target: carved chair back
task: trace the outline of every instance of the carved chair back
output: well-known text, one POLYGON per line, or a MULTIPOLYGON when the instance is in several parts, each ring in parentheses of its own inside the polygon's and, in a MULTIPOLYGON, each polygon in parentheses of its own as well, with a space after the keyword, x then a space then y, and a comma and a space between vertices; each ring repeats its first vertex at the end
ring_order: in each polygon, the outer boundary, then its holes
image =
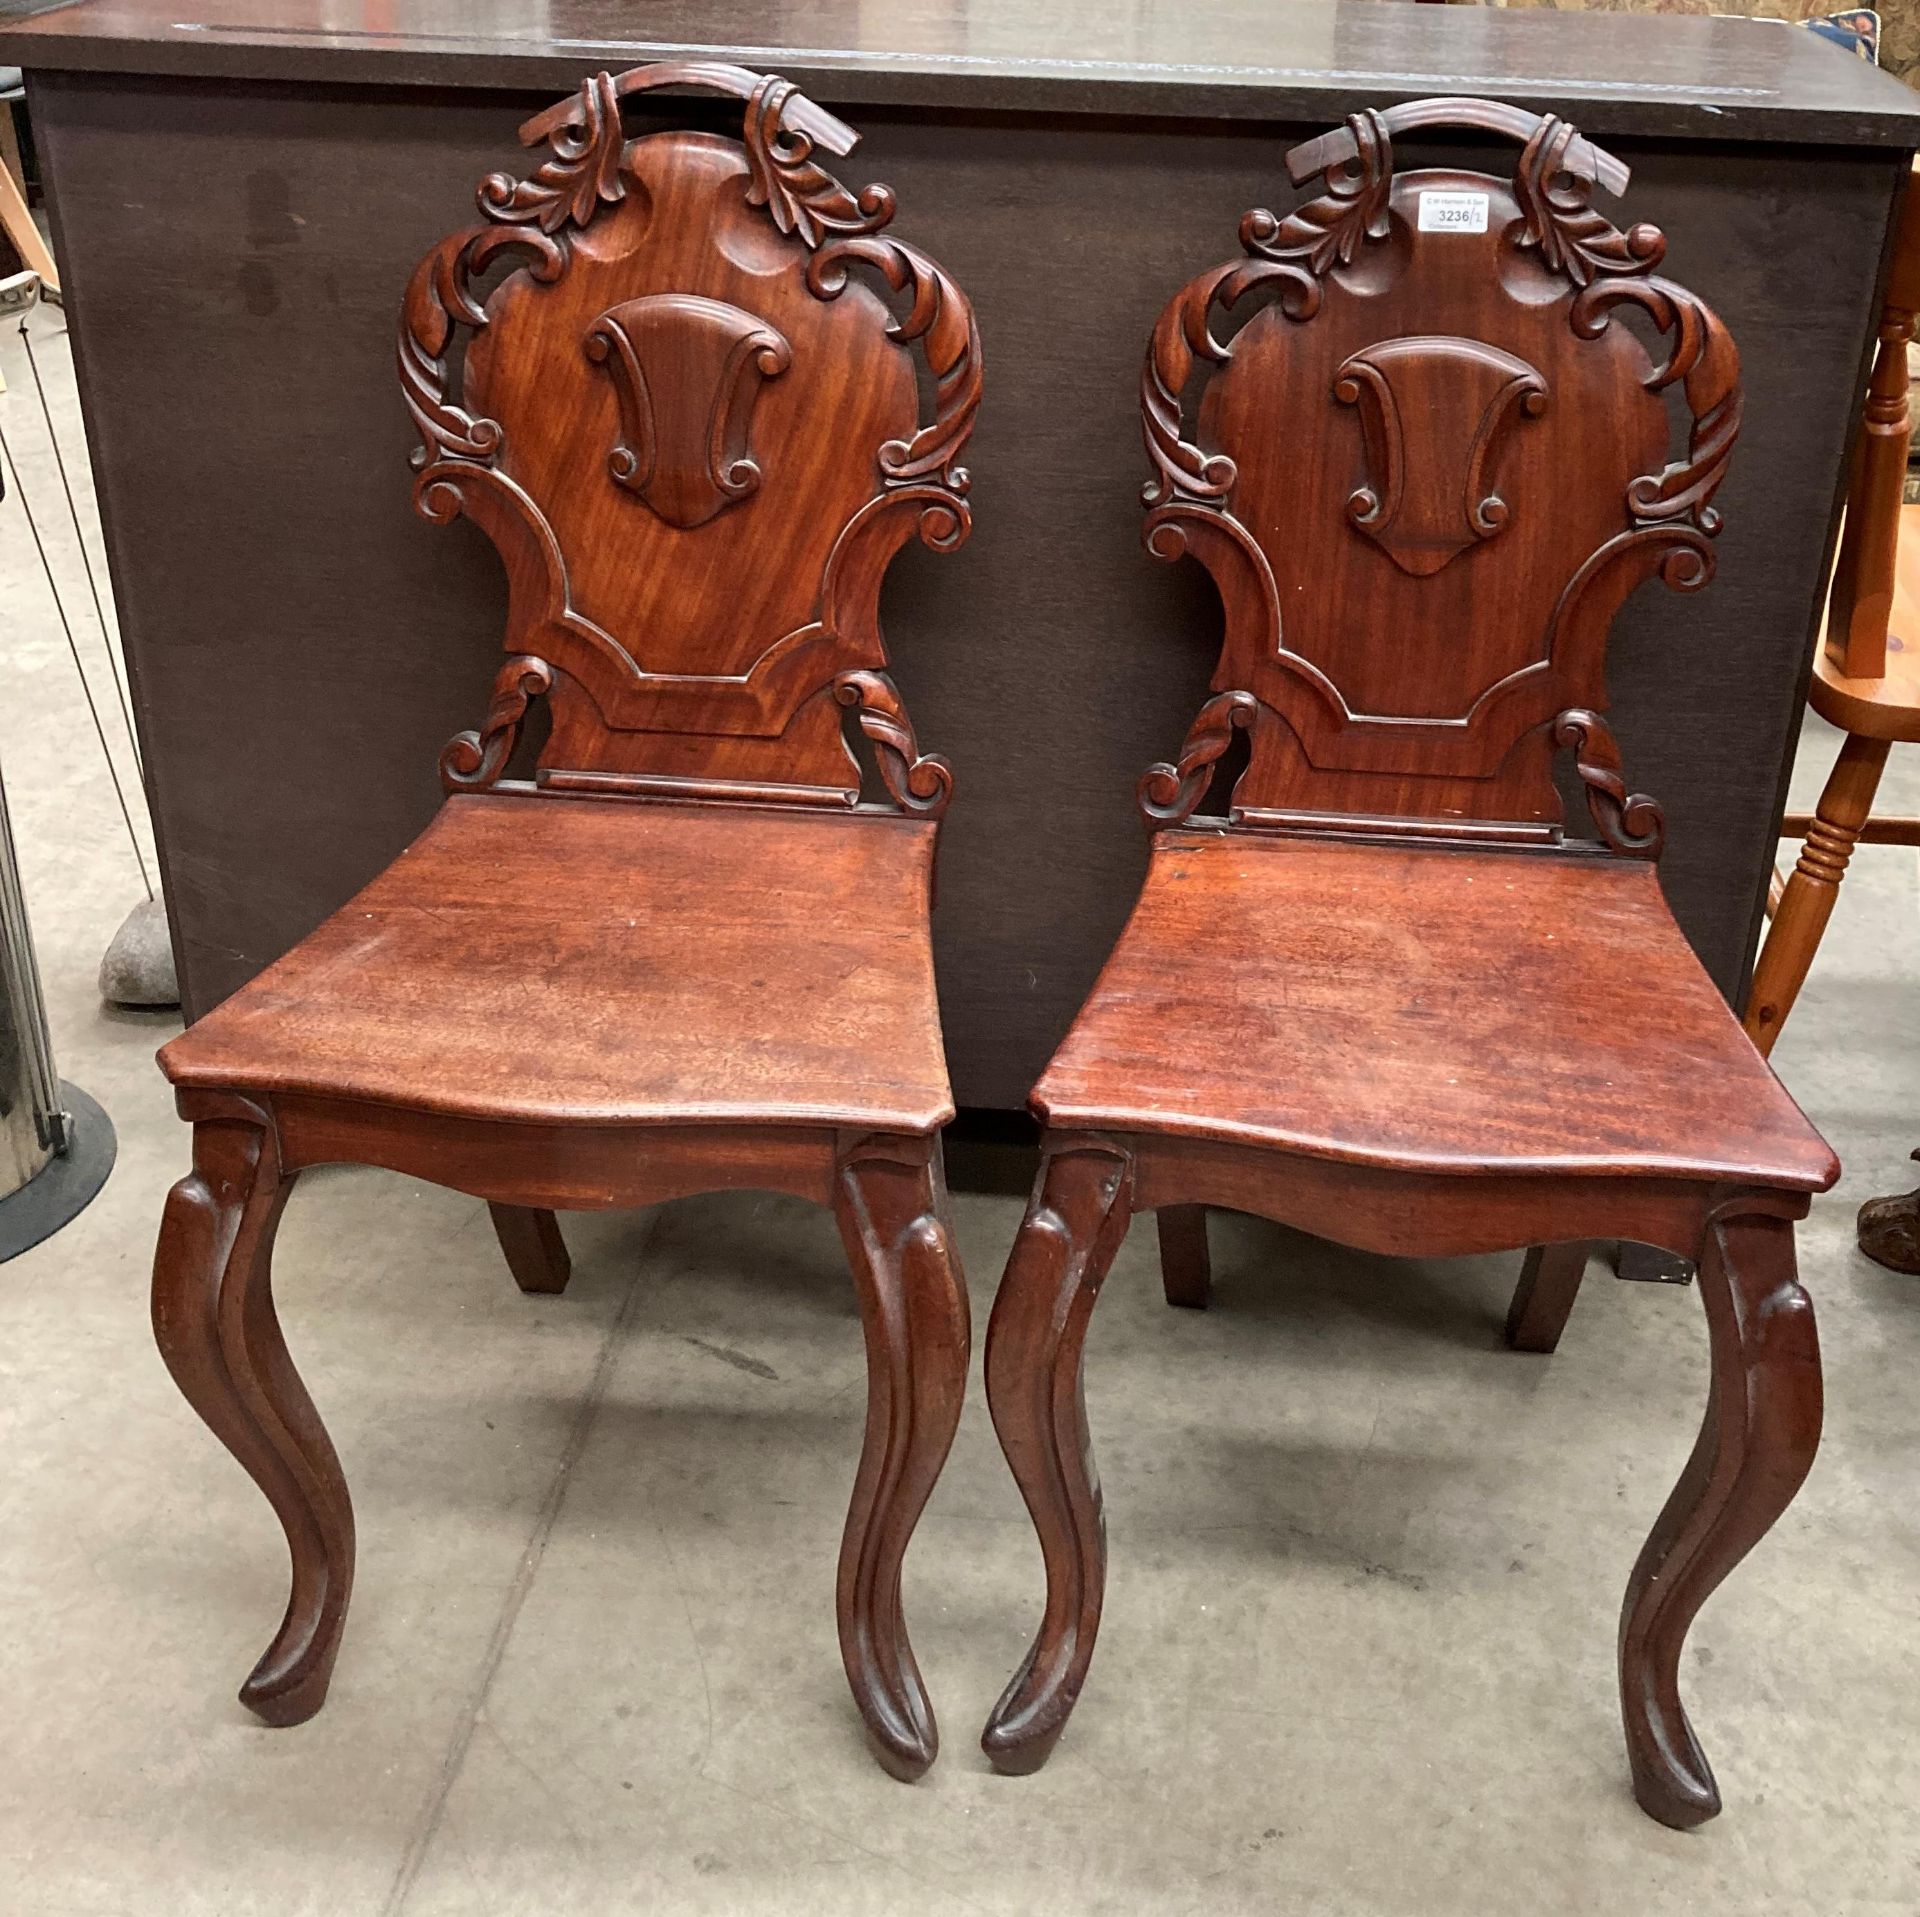
POLYGON ((1487 101, 1441 98, 1359 115, 1287 156, 1296 184, 1321 174, 1322 192, 1283 218, 1255 209, 1240 224, 1244 256, 1197 278, 1170 303, 1154 332, 1143 377, 1144 428, 1156 475, 1146 490, 1148 549, 1167 560, 1190 552, 1210 569, 1225 605, 1226 636, 1214 688, 1177 765, 1154 766, 1141 782, 1141 806, 1156 823, 1190 816, 1238 727, 1248 734, 1247 762, 1230 796, 1236 826, 1558 845, 1563 815, 1551 764, 1556 747, 1572 747, 1600 834, 1613 849, 1657 857, 1663 829, 1656 804, 1626 791, 1605 720, 1604 652, 1611 620, 1631 589, 1654 574, 1684 592, 1711 578, 1718 489, 1740 424, 1738 358, 1725 328, 1696 297, 1656 274, 1666 242, 1652 225, 1619 230, 1588 203, 1594 184, 1621 193, 1627 169, 1564 122, 1487 101), (1394 174, 1393 135, 1440 124, 1500 133, 1525 143, 1512 181, 1449 168, 1394 174), (1659 358, 1620 319, 1634 308, 1666 339, 1659 358), (1667 391, 1681 388, 1689 415, 1677 450, 1667 391))
POLYGON ((884 232, 895 209, 887 187, 848 191, 813 156, 850 153, 858 136, 781 79, 716 64, 660 64, 594 80, 520 129, 550 154, 527 180, 492 174, 477 189, 482 221, 444 239, 418 266, 405 299, 398 346, 401 383, 420 432, 414 503, 437 524, 464 513, 494 541, 508 572, 507 655, 484 726, 450 741, 441 766, 449 790, 497 784, 532 699, 548 700, 552 723, 535 778, 551 790, 855 806, 860 770, 842 730, 843 707, 857 714, 897 805, 937 813, 952 784, 944 761, 921 757, 890 679, 876 608, 885 566, 913 532, 939 550, 958 546, 970 528, 962 455, 980 395, 981 355, 969 303, 938 266, 884 232), (742 141, 686 130, 625 137, 621 99, 667 87, 715 92, 744 101, 742 141), (916 350, 931 368, 932 418, 923 420, 916 350))

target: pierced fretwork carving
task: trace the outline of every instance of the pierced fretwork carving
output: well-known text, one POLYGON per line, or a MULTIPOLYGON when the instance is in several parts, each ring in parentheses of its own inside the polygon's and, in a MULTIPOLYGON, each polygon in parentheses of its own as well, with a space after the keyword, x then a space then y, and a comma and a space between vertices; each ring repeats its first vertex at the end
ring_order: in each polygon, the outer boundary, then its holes
POLYGON ((828 236, 872 233, 889 224, 897 208, 890 188, 873 182, 855 194, 812 158, 815 142, 803 128, 787 122, 791 102, 804 99, 792 83, 776 75, 761 78, 748 99, 742 132, 753 171, 748 203, 765 206, 780 232, 797 234, 809 248, 818 248, 828 236))
POLYGON ((483 726, 457 733, 442 750, 438 767, 445 792, 485 790, 497 783, 513 751, 530 703, 552 690, 552 669, 545 661, 527 654, 506 658, 497 676, 483 726))
MULTIPOLYGON (((1692 419, 1687 457, 1631 482, 1627 499, 1638 523, 1688 523, 1710 537, 1719 531, 1722 517, 1710 503, 1722 480, 1741 426, 1742 406, 1738 352, 1723 325, 1695 294, 1665 279, 1620 277, 1596 280, 1575 298, 1570 318, 1575 333, 1593 339, 1607 328, 1613 308, 1624 303, 1639 306, 1673 342, 1667 361, 1647 374, 1646 387, 1655 393, 1680 380, 1692 419)), ((1712 554, 1702 554, 1710 570, 1712 554)))
POLYGON ((1466 547, 1499 534, 1510 518, 1509 503, 1485 484, 1503 439, 1520 417, 1538 417, 1547 406, 1546 381, 1526 362, 1477 340, 1422 336, 1384 341, 1346 359, 1335 376, 1335 398, 1359 408, 1372 483, 1355 491, 1348 502, 1349 515, 1405 572, 1418 577, 1436 573, 1466 547))
POLYGON ((1658 803, 1648 795, 1627 792, 1616 742, 1604 718, 1589 709, 1568 709, 1557 716, 1552 734, 1555 746, 1574 750, 1577 773, 1585 786, 1590 814, 1603 842, 1616 853, 1656 860, 1664 845, 1664 816, 1658 803))
POLYGON ((1137 803, 1150 825, 1159 826, 1181 822, 1190 817, 1210 783, 1212 768, 1227 752, 1235 729, 1245 730, 1252 725, 1259 704, 1249 692, 1232 690, 1215 695, 1203 706, 1190 727, 1177 763, 1158 762, 1148 768, 1137 784, 1137 803))
POLYGON ((1514 189, 1525 223, 1518 244, 1538 250, 1544 264, 1580 288, 1605 275, 1650 273, 1663 261, 1666 241, 1658 228, 1642 222, 1622 232, 1588 203, 1592 183, 1569 169, 1569 155, 1580 137, 1573 125, 1547 114, 1527 142, 1515 172, 1514 189))
MULTIPOLYGON (((521 128, 522 141, 548 150, 530 179, 491 175, 478 190, 483 222, 441 241, 413 275, 399 329, 400 376, 419 434, 415 506, 438 524, 465 513, 500 547, 510 578, 508 651, 550 661, 556 688, 547 774, 686 781, 696 761, 721 782, 839 802, 846 753, 826 693, 837 674, 885 666, 878 611, 881 576, 906 538, 951 550, 971 531, 964 455, 982 392, 980 343, 966 296, 932 260, 884 232, 896 207, 886 186, 844 187, 819 157, 852 152, 858 136, 782 79, 714 63, 670 62, 592 81, 521 128), (718 534, 707 549, 732 556, 687 583, 690 618, 677 619, 678 585, 660 562, 662 527, 582 497, 582 461, 549 438, 509 450, 506 437, 546 435, 534 365, 562 379, 549 329, 580 344, 583 381, 608 380, 592 411, 613 486, 642 500, 665 528, 698 529, 753 496, 755 540, 718 534), (664 87, 717 91, 743 102, 742 143, 729 157, 708 134, 623 135, 620 101, 664 87), (931 408, 913 411, 913 383, 888 371, 889 342, 923 358, 934 379, 931 408), (627 596, 615 574, 626 537, 647 554, 647 589, 627 596), (624 298, 618 261, 651 262, 636 284, 668 289, 624 298), (735 580, 746 614, 730 627, 715 603, 735 580), (763 277, 764 297, 741 295, 741 264, 763 277), (483 335, 460 361, 455 334, 483 335), (823 320, 814 302, 858 309, 823 320), (812 438, 805 459, 788 454, 796 435, 812 438), (522 269, 482 294, 504 264, 522 269)), ((924 771, 902 789, 931 804, 924 771)), ((570 415, 556 396, 555 436, 570 415)))
POLYGON ((778 331, 731 304, 692 294, 644 296, 609 309, 594 321, 584 341, 588 357, 609 369, 619 397, 622 432, 607 461, 614 483, 643 500, 668 523, 684 529, 698 526, 757 490, 762 474, 747 445, 751 418, 762 381, 781 375, 791 363, 791 347, 778 331))
POLYGON ((617 203, 626 195, 620 172, 623 135, 615 82, 603 72, 581 85, 577 122, 562 122, 548 135, 551 157, 526 181, 498 171, 482 180, 475 198, 489 225, 468 228, 441 241, 417 266, 403 304, 398 364, 405 398, 423 439, 411 462, 422 475, 415 499, 428 518, 442 517, 445 501, 431 500, 427 467, 446 459, 492 461, 502 449, 503 436, 497 421, 473 417, 448 397, 446 355, 456 322, 478 331, 488 321, 470 286, 505 251, 525 252, 532 277, 548 284, 559 278, 569 260, 569 227, 585 227, 603 204, 617 203))
POLYGON ((888 441, 880 450, 880 465, 887 484, 900 489, 934 483, 950 493, 956 518, 955 534, 934 539, 923 523, 922 536, 935 545, 957 544, 969 520, 964 500, 971 478, 958 460, 971 434, 981 395, 982 368, 979 339, 971 308, 948 275, 918 250, 900 241, 866 235, 833 240, 817 253, 808 268, 807 285, 819 298, 834 299, 844 290, 848 266, 863 263, 879 273, 891 290, 910 294, 909 312, 889 324, 889 335, 904 346, 921 340, 936 383, 935 416, 908 441, 888 441))
POLYGON ((1147 505, 1157 507, 1181 500, 1215 503, 1230 495, 1237 474, 1232 459, 1209 453, 1184 436, 1183 397, 1198 359, 1218 365, 1231 359, 1231 348, 1211 330, 1211 309, 1233 310, 1253 291, 1273 295, 1289 318, 1305 322, 1320 310, 1322 278, 1337 265, 1351 264, 1364 242, 1385 237, 1392 172, 1391 144, 1379 115, 1367 109, 1348 121, 1357 147, 1353 159, 1328 169, 1324 194, 1280 219, 1262 207, 1243 217, 1238 234, 1247 259, 1230 262, 1192 282, 1163 313, 1149 347, 1140 390, 1146 446, 1158 474, 1142 494, 1147 505))
POLYGON ((953 775, 949 762, 941 755, 922 755, 899 693, 889 674, 859 669, 838 675, 833 690, 840 705, 854 709, 863 735, 873 744, 879 774, 891 798, 905 811, 936 819, 944 813, 952 793, 953 775))
MULTIPOLYGON (((1288 153, 1288 171, 1309 197, 1283 218, 1258 208, 1240 223, 1241 257, 1202 273, 1168 302, 1150 341, 1141 385, 1149 551, 1200 559, 1220 593, 1227 632, 1214 680, 1248 699, 1248 751, 1228 815, 1236 829, 1354 831, 1550 846, 1561 831, 1550 744, 1562 714, 1587 715, 1604 703, 1604 659, 1612 619, 1642 580, 1693 592, 1712 579, 1717 491, 1741 422, 1738 356, 1721 324, 1695 296, 1655 275, 1666 241, 1651 224, 1618 229, 1589 203, 1597 188, 1624 193, 1628 169, 1563 122, 1499 102, 1436 97, 1363 114, 1288 153), (1393 146, 1415 130, 1445 126, 1498 134, 1521 147, 1513 177, 1443 164, 1396 176, 1393 146), (1615 314, 1635 306, 1668 336, 1664 363, 1652 367, 1615 314), (1684 453, 1674 456, 1666 392, 1683 388, 1691 421, 1684 453)), ((1658 808, 1627 790, 1598 719, 1580 730, 1580 764, 1609 845, 1647 856, 1659 848, 1658 808)), ((1185 816, 1199 801, 1206 765, 1158 766, 1140 793, 1149 818, 1185 816)), ((1205 747, 1218 755, 1235 720, 1217 712, 1205 747)))

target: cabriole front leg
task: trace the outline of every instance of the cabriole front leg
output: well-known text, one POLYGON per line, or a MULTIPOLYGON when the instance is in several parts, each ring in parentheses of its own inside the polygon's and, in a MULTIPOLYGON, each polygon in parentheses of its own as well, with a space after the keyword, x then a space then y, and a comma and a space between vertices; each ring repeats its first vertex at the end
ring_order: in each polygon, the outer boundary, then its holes
POLYGON ((844 1155, 837 1173, 834 1207, 859 1295, 868 1363, 868 1400, 864 1443, 843 1541, 837 1588, 838 1627, 848 1680, 884 1769, 908 1782, 923 1774, 938 1753, 937 1727, 909 1640, 900 1596, 903 1556, 952 1443, 965 1393, 971 1340, 968 1301, 949 1216, 938 1139, 869 1138, 844 1155))
POLYGON ((355 1545, 350 1502, 335 1452, 287 1352, 272 1300, 270 1266, 273 1237, 293 1179, 282 1174, 277 1133, 270 1113, 247 1099, 227 1095, 196 1097, 182 1112, 194 1120, 193 1169, 169 1194, 156 1253, 152 1300, 153 1325, 161 1354, 182 1393, 267 1496, 283 1526, 291 1558, 291 1591, 282 1626, 240 1690, 240 1700, 271 1725, 290 1726, 311 1717, 324 1703, 351 1588, 355 1545))
POLYGON ((1065 1727, 1090 1664, 1104 1597, 1105 1545, 1101 1497, 1085 1413, 1082 1370, 1084 1344, 1096 1296, 1130 1223, 1132 1165, 1123 1151, 1102 1143, 1077 1143, 1071 1137, 1049 1140, 1033 1195, 992 1309, 986 1353, 987 1392, 994 1425, 1039 1537, 1045 1563, 1046 1603, 1036 1640, 989 1719, 981 1744, 997 1770, 1028 1774, 1043 1765, 1065 1727))
POLYGON ((1690 1459, 1635 1565, 1622 1614, 1619 1653, 1623 1712, 1636 1798, 1647 1814, 1674 1828, 1690 1828, 1719 1813, 1720 1795, 1680 1698, 1679 1663, 1687 1631, 1703 1602, 1780 1516, 1807 1474, 1817 1447, 1822 1419, 1821 1367, 1811 1301, 1797 1282, 1792 1221, 1762 1197, 1739 1207, 1721 1207, 1709 1224, 1699 1262, 1699 1286, 1710 1324, 1711 1382, 1705 1420, 1690 1459))

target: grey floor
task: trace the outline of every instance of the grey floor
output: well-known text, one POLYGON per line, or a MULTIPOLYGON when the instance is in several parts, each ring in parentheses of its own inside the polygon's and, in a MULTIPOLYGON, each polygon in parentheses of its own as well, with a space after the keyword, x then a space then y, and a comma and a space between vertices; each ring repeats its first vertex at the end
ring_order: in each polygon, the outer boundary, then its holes
MULTIPOLYGON (((562 1299, 526 1299, 507 1280, 477 1202, 381 1173, 336 1172, 305 1181, 280 1237, 281 1312, 354 1487, 362 1546, 358 1590, 330 1704, 303 1729, 263 1730, 232 1696, 281 1614, 285 1559, 267 1505, 179 1399, 151 1348, 144 1295, 155 1224, 187 1144, 150 1056, 174 1022, 101 1009, 94 967, 140 884, 17 500, 0 509, 0 741, 62 1070, 112 1109, 122 1157, 106 1193, 65 1233, 0 1270, 0 1913, 682 1913, 1372 1913, 1910 1911, 1920 1908, 1920 1291, 1853 1250, 1857 1202, 1911 1184, 1920 1124, 1920 866, 1913 851, 1865 848, 1777 1064, 1847 1163, 1800 1237, 1829 1363, 1827 1441, 1799 1503, 1700 1619, 1685 1676, 1729 1809, 1691 1837, 1650 1824, 1629 1798, 1611 1670, 1615 1611, 1632 1556, 1684 1458, 1704 1402, 1704 1336, 1694 1292, 1592 1277, 1554 1359, 1511 1355, 1498 1336, 1514 1259, 1390 1264, 1229 1216, 1215 1220, 1218 1306, 1204 1316, 1163 1307, 1146 1229, 1123 1250, 1090 1342, 1088 1399, 1107 1492, 1112 1573, 1104 1637, 1082 1705, 1051 1767, 1026 1781, 992 1776, 973 1739, 1038 1616, 1039 1559, 976 1390, 908 1567, 908 1604, 947 1749, 919 1787, 893 1784, 868 1759, 840 1675, 831 1611, 836 1539, 861 1431, 863 1376, 857 1320, 830 1221, 796 1202, 742 1196, 569 1221, 577 1277, 562 1299)), ((0 421, 40 515, 58 533, 57 486, 17 336, 0 329, 0 421)), ((960 1198, 978 1328, 1020 1212, 1017 1200, 960 1198)), ((80 445, 57 313, 35 330, 68 447, 80 445)), ((1836 738, 1812 723, 1796 786, 1813 794, 1836 738)), ((1886 802, 1920 811, 1920 752, 1907 753, 1886 802)), ((70 534, 51 541, 71 606, 88 606, 70 534)), ((91 620, 80 631, 97 687, 111 688, 91 620)))

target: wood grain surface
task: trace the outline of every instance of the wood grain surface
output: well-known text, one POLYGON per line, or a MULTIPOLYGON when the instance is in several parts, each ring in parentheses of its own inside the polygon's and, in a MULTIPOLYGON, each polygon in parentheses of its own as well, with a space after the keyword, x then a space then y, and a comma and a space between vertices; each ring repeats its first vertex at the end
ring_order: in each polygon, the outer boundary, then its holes
POLYGON ((285 958, 164 1049, 161 1061, 175 1084, 318 1093, 479 1117, 646 1123, 770 1121, 929 1131, 949 1115, 926 917, 934 826, 912 819, 496 795, 456 795, 412 849, 285 958))
POLYGON ((1762 1061, 1674 926, 1652 866, 1608 857, 1332 843, 1174 829, 1159 834, 1146 886, 1087 1006, 1035 1089, 1035 1105, 1049 1123, 1074 1129, 1158 1130, 1407 1169, 1741 1179, 1822 1190, 1837 1173, 1833 1154, 1762 1061))

